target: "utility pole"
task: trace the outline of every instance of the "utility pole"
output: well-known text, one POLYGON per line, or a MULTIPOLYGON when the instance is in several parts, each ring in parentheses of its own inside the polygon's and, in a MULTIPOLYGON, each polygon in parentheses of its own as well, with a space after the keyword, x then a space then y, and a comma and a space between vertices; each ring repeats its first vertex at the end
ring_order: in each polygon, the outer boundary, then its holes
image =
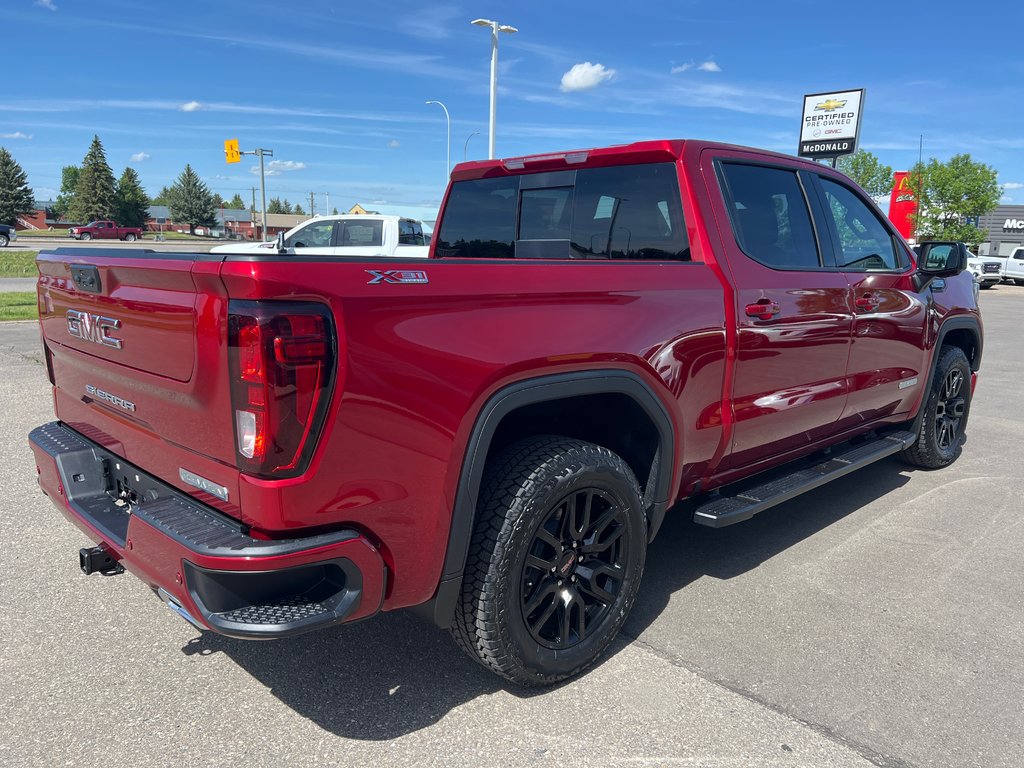
POLYGON ((251 217, 251 223, 253 227, 255 233, 256 222, 255 221, 255 215, 256 211, 255 200, 256 189, 254 185, 251 189, 252 194, 251 217))
POLYGON ((258 148, 252 151, 242 151, 238 153, 241 155, 255 155, 259 157, 260 163, 260 183, 262 223, 262 239, 266 240, 267 232, 267 216, 266 205, 265 182, 265 172, 264 157, 267 156, 273 157, 273 151, 269 149, 258 148))
POLYGON ((309 195, 310 205, 309 215, 312 217, 315 215, 314 200, 314 193, 310 191, 309 195))
POLYGON ((331 214, 331 210, 329 196, 329 192, 325 192, 326 200, 326 214, 329 215, 331 214))

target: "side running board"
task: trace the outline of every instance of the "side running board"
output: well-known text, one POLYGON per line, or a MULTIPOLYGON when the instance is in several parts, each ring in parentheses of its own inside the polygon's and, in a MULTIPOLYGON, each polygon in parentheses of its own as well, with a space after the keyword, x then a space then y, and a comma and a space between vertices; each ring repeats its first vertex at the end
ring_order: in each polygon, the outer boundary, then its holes
POLYGON ((775 473, 770 480, 730 493, 727 487, 724 493, 713 497, 699 506, 694 513, 694 522, 716 528, 743 521, 766 509, 779 504, 907 448, 915 442, 916 434, 909 431, 899 431, 842 449, 817 462, 780 476, 775 473))

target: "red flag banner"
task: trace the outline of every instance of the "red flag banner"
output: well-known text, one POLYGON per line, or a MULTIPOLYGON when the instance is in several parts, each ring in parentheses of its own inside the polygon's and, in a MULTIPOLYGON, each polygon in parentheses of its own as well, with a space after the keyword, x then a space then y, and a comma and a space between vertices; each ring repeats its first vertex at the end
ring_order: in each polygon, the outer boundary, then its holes
POLYGON ((894 175, 894 182, 890 200, 889 215, 890 220, 905 239, 910 239, 913 234, 913 222, 911 216, 917 212, 917 201, 909 179, 909 173, 905 171, 896 171, 894 175))

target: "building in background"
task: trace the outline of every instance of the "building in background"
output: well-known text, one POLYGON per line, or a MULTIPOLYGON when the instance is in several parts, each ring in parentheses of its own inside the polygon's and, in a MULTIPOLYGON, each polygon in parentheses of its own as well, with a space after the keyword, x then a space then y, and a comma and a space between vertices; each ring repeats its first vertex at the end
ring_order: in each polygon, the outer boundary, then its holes
POLYGON ((1009 256, 1016 248, 1024 246, 1024 205, 1003 205, 984 215, 979 218, 978 225, 985 233, 985 238, 979 247, 979 255, 990 255, 1009 256))

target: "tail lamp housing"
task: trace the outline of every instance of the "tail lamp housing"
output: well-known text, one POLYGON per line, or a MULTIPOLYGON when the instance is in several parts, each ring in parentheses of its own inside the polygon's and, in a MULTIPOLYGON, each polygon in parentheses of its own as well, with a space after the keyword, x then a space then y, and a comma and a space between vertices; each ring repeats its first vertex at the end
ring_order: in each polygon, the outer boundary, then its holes
POLYGON ((295 477, 306 470, 323 428, 337 373, 337 338, 330 310, 322 304, 272 301, 231 301, 229 305, 228 346, 237 464, 242 471, 265 478, 295 477))

